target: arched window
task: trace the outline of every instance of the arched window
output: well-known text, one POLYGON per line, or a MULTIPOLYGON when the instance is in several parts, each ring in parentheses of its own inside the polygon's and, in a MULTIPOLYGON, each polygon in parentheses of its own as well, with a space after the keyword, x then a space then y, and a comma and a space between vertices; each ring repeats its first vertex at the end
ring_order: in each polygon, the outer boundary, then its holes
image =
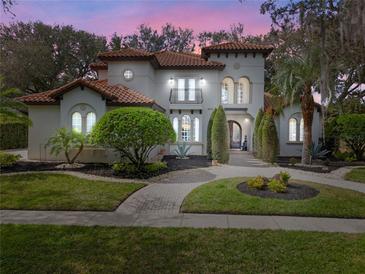
POLYGON ((90 112, 87 114, 86 121, 86 133, 90 133, 96 122, 96 114, 94 112, 90 112))
POLYGON ((184 115, 182 118, 181 133, 182 141, 187 142, 191 141, 191 120, 189 116, 188 115, 184 115))
POLYGON ((199 126, 200 128, 199 122, 199 118, 194 118, 194 140, 195 142, 199 142, 200 137, 199 134, 200 132, 199 129, 200 131, 199 126))
POLYGON ((234 82, 231 78, 227 77, 223 80, 222 84, 221 93, 221 103, 224 104, 233 104, 234 102, 234 82))
POLYGON ((82 118, 80 113, 78 112, 74 112, 72 115, 72 129, 76 131, 81 133, 82 131, 82 118))
POLYGON ((178 141, 179 127, 179 122, 177 117, 173 118, 173 128, 175 132, 176 136, 176 141, 178 141))
POLYGON ((304 139, 304 120, 302 117, 300 120, 300 130, 299 141, 303 141, 304 139))
POLYGON ((297 120, 294 118, 290 118, 289 121, 289 141, 296 141, 297 139, 297 120))
POLYGON ((240 104, 248 104, 250 99, 250 84, 248 79, 244 77, 241 77, 239 80, 238 90, 237 99, 237 103, 240 104))

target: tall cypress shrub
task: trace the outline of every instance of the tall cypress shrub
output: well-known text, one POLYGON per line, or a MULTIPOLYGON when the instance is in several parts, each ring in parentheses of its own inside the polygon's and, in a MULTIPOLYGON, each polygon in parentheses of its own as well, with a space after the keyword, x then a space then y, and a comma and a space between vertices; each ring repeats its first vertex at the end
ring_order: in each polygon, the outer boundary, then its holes
POLYGON ((275 162, 278 154, 279 148, 279 142, 278 140, 276 127, 273 116, 274 115, 266 114, 264 120, 264 122, 262 130, 262 156, 263 160, 267 161, 272 163, 275 162))
POLYGON ((217 160, 220 163, 227 163, 229 160, 228 134, 228 127, 225 113, 222 106, 219 106, 214 116, 212 127, 212 154, 213 160, 217 160))
POLYGON ((212 160, 212 129, 213 121, 216 111, 216 109, 214 109, 211 115, 208 123, 207 134, 207 155, 208 159, 212 160))
POLYGON ((264 123, 267 115, 268 114, 264 113, 261 120, 257 131, 256 144, 256 157, 261 158, 263 157, 262 148, 262 136, 264 123))
POLYGON ((264 115, 264 113, 261 108, 260 108, 256 116, 255 123, 254 133, 253 142, 254 152, 257 152, 257 146, 258 148, 261 144, 259 139, 258 138, 258 132, 260 124, 264 115))

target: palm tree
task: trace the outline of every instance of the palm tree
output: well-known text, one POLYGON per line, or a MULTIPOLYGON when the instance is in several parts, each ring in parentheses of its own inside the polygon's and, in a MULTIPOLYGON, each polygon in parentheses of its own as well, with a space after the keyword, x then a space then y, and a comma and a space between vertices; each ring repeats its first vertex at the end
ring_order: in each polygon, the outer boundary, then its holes
POLYGON ((21 94, 19 90, 15 88, 7 88, 4 86, 2 78, 0 76, 0 122, 5 123, 20 123, 31 124, 30 119, 24 113, 26 109, 26 105, 23 103, 15 99, 15 97, 21 94))
POLYGON ((312 94, 312 88, 314 88, 318 82, 320 75, 319 57, 318 50, 309 50, 299 55, 293 56, 279 63, 276 73, 273 78, 274 84, 278 87, 282 94, 290 104, 300 101, 304 124, 304 136, 302 154, 302 164, 309 164, 310 160, 309 149, 312 144, 312 127, 314 108, 314 100, 312 94))

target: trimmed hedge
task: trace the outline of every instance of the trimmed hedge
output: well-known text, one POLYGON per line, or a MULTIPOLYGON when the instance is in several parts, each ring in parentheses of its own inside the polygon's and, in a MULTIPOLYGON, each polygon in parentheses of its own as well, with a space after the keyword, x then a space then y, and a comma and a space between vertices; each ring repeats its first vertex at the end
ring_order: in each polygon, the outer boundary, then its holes
POLYGON ((27 124, 17 123, 0 123, 0 149, 9 149, 26 148, 28 145, 28 126, 27 124))
POLYGON ((208 159, 212 160, 212 138, 211 140, 212 133, 212 128, 214 117, 216 113, 217 109, 215 108, 212 113, 209 120, 208 124, 207 135, 207 155, 208 159))
POLYGON ((264 122, 266 114, 264 114, 260 122, 260 124, 257 131, 256 144, 256 155, 258 158, 262 158, 263 157, 262 146, 262 140, 263 130, 264 122))
POLYGON ((261 139, 258 138, 258 133, 261 122, 264 115, 264 113, 261 108, 260 108, 256 116, 254 132, 253 141, 253 142, 254 151, 257 152, 259 151, 257 150, 261 148, 261 139))
POLYGON ((265 114, 263 121, 262 134, 262 151, 261 153, 263 160, 267 161, 272 163, 275 162, 278 154, 279 148, 279 143, 277 135, 277 132, 273 116, 270 114, 265 114))
POLYGON ((228 136, 228 126, 225 113, 223 107, 219 106, 216 112, 213 120, 212 131, 212 152, 213 160, 217 160, 220 163, 227 163, 229 160, 228 136))

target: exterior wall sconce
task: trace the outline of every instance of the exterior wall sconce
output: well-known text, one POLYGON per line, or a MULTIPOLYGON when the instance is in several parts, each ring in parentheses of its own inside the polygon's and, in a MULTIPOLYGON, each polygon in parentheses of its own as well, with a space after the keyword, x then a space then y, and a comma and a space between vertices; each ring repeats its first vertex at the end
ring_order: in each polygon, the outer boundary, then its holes
POLYGON ((171 87, 174 85, 174 79, 171 77, 168 82, 171 87))
POLYGON ((200 79, 200 85, 203 86, 204 86, 206 82, 204 78, 202 76, 200 79))

